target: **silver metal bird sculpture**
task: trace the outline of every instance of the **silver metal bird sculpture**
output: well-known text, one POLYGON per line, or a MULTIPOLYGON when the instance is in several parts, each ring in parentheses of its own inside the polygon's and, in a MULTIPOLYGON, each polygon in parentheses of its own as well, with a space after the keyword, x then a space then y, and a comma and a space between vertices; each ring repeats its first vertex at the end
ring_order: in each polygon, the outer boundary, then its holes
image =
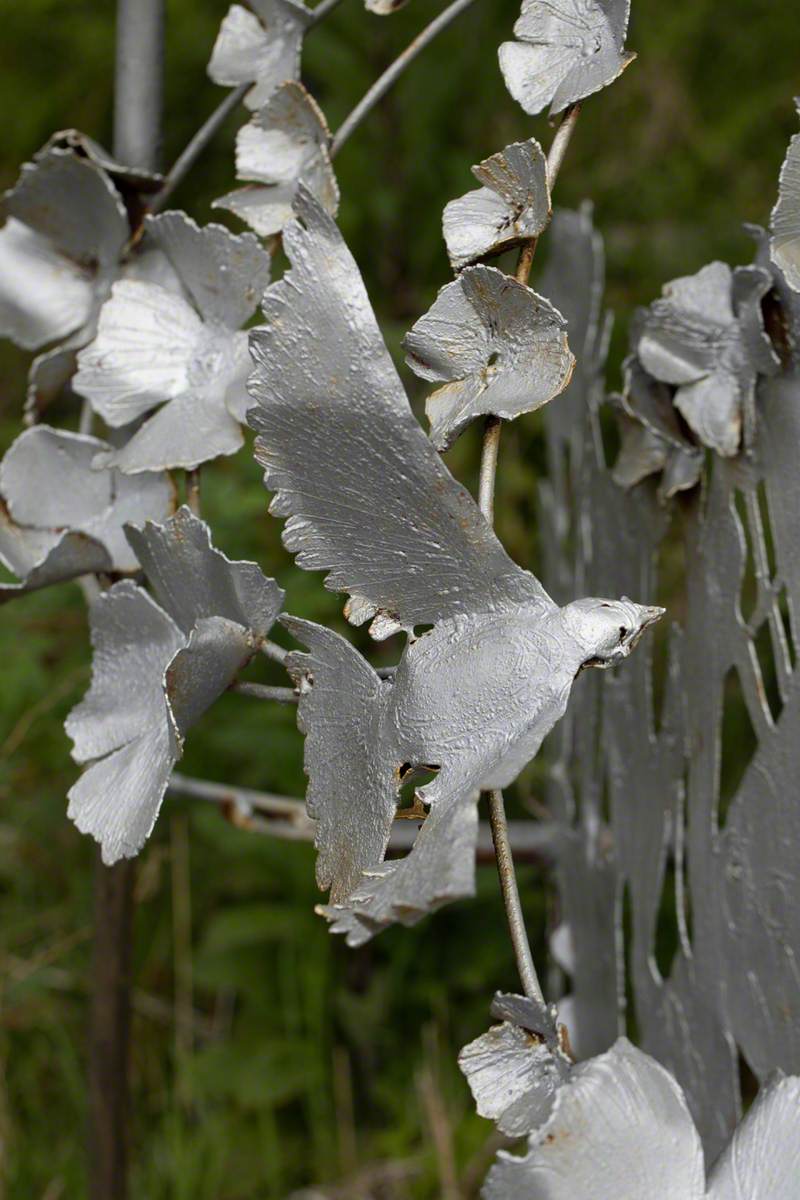
POLYGON ((394 919, 409 923, 444 901, 472 890, 475 794, 512 783, 565 710, 574 679, 583 668, 621 662, 663 610, 623 600, 583 599, 559 608, 534 576, 512 562, 469 493, 454 479, 415 419, 378 327, 357 268, 333 220, 303 188, 283 240, 292 268, 263 298, 267 325, 252 331, 251 346, 256 365, 248 387, 257 406, 248 414, 275 515, 287 517, 283 540, 302 568, 327 570, 326 587, 351 594, 345 613, 354 624, 372 619, 371 633, 379 639, 401 629, 410 634, 394 677, 383 680, 345 638, 312 622, 281 618, 309 653, 293 652, 288 664, 300 687, 299 722, 305 732, 309 813, 319 821, 317 878, 332 894, 328 914, 355 945, 394 919), (430 811, 410 855, 399 862, 383 862, 402 778, 416 767, 436 768, 436 777, 417 792, 430 811))

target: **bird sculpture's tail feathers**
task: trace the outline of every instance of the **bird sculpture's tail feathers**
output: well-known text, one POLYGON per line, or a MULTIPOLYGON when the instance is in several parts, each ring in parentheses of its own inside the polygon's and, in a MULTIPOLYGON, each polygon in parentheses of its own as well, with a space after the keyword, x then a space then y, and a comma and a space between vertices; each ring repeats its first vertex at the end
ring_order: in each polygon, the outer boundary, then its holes
POLYGON ((309 779, 307 802, 308 814, 319 823, 316 842, 318 853, 316 873, 320 888, 330 888, 331 903, 340 903, 350 895, 366 870, 375 867, 383 861, 396 808, 399 780, 389 755, 382 746, 381 722, 391 684, 382 679, 348 641, 335 632, 308 621, 284 616, 279 619, 309 652, 293 651, 285 663, 299 690, 298 725, 305 734, 305 769, 309 779))

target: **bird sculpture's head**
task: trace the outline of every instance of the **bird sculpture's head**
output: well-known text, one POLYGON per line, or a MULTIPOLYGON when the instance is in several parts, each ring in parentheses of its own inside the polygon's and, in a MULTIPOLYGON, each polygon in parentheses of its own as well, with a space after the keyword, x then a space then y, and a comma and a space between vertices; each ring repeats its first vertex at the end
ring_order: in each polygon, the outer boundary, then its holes
POLYGON ((639 605, 624 597, 619 602, 595 598, 585 598, 568 604, 564 609, 565 623, 570 633, 585 652, 583 667, 593 666, 603 668, 615 665, 629 655, 646 628, 656 622, 666 611, 660 607, 639 605))

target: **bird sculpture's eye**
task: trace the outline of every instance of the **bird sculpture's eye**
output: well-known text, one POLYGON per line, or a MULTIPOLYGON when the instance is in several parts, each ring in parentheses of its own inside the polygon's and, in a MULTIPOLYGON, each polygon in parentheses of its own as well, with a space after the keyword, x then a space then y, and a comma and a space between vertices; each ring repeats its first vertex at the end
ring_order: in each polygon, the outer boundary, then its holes
POLYGON ((620 636, 619 639, 620 643, 623 642, 628 632, 625 627, 620 627, 619 632, 620 636))

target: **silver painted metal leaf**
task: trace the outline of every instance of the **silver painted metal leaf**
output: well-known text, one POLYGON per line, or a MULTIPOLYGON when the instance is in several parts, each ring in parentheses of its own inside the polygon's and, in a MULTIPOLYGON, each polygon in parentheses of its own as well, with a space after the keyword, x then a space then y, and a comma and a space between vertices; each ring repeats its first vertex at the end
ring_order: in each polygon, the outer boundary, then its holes
POLYGON ((245 97, 245 103, 253 110, 259 109, 282 82, 299 77, 302 40, 312 16, 304 5, 291 0, 251 0, 248 7, 238 4, 232 4, 223 20, 208 66, 208 75, 217 84, 233 86, 252 82, 253 86, 245 97))
POLYGON ((303 183, 332 216, 338 210, 339 192, 329 154, 330 132, 321 110, 300 82, 290 80, 280 85, 267 102, 237 134, 237 179, 248 181, 248 186, 230 193, 213 202, 212 207, 227 209, 237 215, 263 238, 278 234, 293 215, 292 203, 299 183, 303 183))
POLYGON ((663 298, 654 302, 642 317, 635 351, 643 367, 658 380, 677 388, 673 403, 701 443, 727 458, 737 454, 741 445, 752 445, 756 379, 759 372, 773 374, 779 363, 763 327, 759 301, 770 287, 769 276, 758 268, 740 268, 734 272, 723 262, 710 263, 694 276, 679 278, 663 288, 663 298))
POLYGON ((516 41, 503 43, 499 51, 500 66, 509 92, 529 114, 536 114, 549 104, 551 113, 555 114, 605 87, 616 79, 633 60, 636 54, 624 50, 631 0, 523 0, 521 14, 514 27, 516 41))
POLYGON ((0 495, 3 505, 0 558, 23 582, 6 588, 3 598, 95 571, 134 571, 139 565, 124 535, 123 526, 127 520, 163 519, 174 507, 174 491, 166 475, 145 474, 132 481, 111 470, 93 470, 92 463, 98 453, 109 452, 108 444, 95 438, 39 425, 24 431, 9 448, 0 466, 0 495))
POLYGON ((622 1038, 607 1053, 575 1068, 567 1082, 558 1090, 550 1119, 530 1139, 528 1152, 523 1158, 501 1150, 482 1190, 483 1200, 519 1200, 520 1196, 537 1200, 643 1200, 648 1196, 664 1200, 704 1200, 704 1162, 700 1143, 680 1088, 660 1065, 622 1038))
POLYGON ((772 260, 781 271, 789 285, 796 291, 800 291, 800 134, 796 134, 790 142, 780 175, 778 202, 772 212, 771 225, 772 234, 770 246, 772 260))
POLYGON ((525 142, 515 143, 472 167, 472 172, 483 186, 449 203, 443 212, 443 232, 451 264, 456 271, 486 255, 500 253, 524 240, 538 236, 547 227, 552 213, 545 155, 535 138, 525 142))
POLYGON ((565 319, 546 299, 496 268, 480 265, 465 269, 454 282, 443 288, 428 313, 421 318, 403 340, 407 363, 420 377, 443 384, 426 401, 426 412, 431 423, 431 439, 438 450, 447 449, 474 418, 491 414, 508 420, 541 407, 565 389, 571 377, 575 361, 568 347, 565 319))
POLYGON ((284 230, 284 245, 292 267, 288 274, 266 292, 263 309, 269 325, 251 332, 251 349, 256 365, 248 387, 256 405, 247 417, 257 434, 256 459, 265 469, 265 485, 275 493, 270 512, 288 518, 282 538, 303 569, 329 571, 326 586, 352 595, 387 613, 406 627, 513 604, 549 603, 538 581, 510 560, 469 494, 451 476, 416 421, 376 323, 360 275, 333 221, 302 187, 295 204, 297 216, 284 230))
POLYGON ((122 163, 118 160, 93 138, 78 130, 71 128, 54 132, 35 157, 40 158, 46 156, 52 149, 69 151, 89 160, 114 181, 117 186, 124 190, 128 188, 140 193, 150 193, 159 190, 163 183, 163 176, 157 172, 148 171, 122 163))
POLYGON ((91 607, 92 640, 94 649, 93 680, 85 699, 68 715, 65 728, 74 743, 73 756, 77 762, 90 764, 70 791, 68 815, 82 832, 91 834, 101 845, 106 864, 137 854, 153 828, 177 754, 173 748, 162 681, 170 661, 184 644, 184 637, 172 621, 140 587, 123 580, 101 596, 91 607))
POLYGON ((148 522, 142 531, 127 526, 127 537, 140 556, 146 574, 164 609, 142 589, 126 581, 115 585, 92 605, 93 679, 89 692, 67 719, 66 728, 74 743, 73 758, 89 766, 70 792, 69 816, 100 843, 107 863, 136 854, 152 831, 173 766, 182 752, 185 733, 221 694, 257 650, 278 613, 284 593, 252 563, 230 561, 211 545, 209 528, 184 507, 162 526, 148 522))
POLYGON ((0 231, 0 336, 9 338, 25 349, 34 349, 67 335, 85 323, 91 310, 92 298, 92 284, 87 271, 57 251, 48 240, 14 218, 10 218, 0 231))
POLYGON ((158 601, 187 635, 202 618, 223 617, 250 630, 257 640, 263 640, 276 620, 285 595, 273 579, 264 576, 257 564, 245 561, 233 561, 212 545, 209 527, 184 506, 162 525, 149 521, 140 529, 128 527, 126 534, 145 572, 158 601))
POLYGON ((527 1135, 544 1123, 550 1114, 557 1090, 568 1078, 571 1064, 558 1045, 554 1013, 526 997, 497 995, 492 1008, 493 1015, 505 1017, 502 1024, 494 1026, 461 1050, 458 1061, 473 1094, 479 1115, 496 1121, 499 1130, 512 1138, 527 1135))
POLYGON ((621 487, 630 488, 653 474, 661 475, 658 493, 662 502, 671 499, 679 492, 690 490, 699 483, 704 463, 704 450, 689 438, 680 424, 674 402, 674 389, 649 375, 634 355, 624 363, 625 382, 621 403, 624 414, 621 418, 622 443, 612 476, 621 487))
POLYGON ((216 224, 201 229, 181 213, 166 213, 149 222, 148 229, 166 255, 185 290, 185 296, 159 283, 133 279, 119 280, 101 310, 96 337, 78 356, 79 367, 73 386, 112 427, 121 427, 163 404, 118 450, 98 458, 98 465, 114 466, 129 474, 172 467, 191 468, 220 455, 236 453, 243 441, 240 425, 247 405, 245 382, 249 367, 246 334, 238 328, 252 313, 269 276, 270 259, 251 234, 236 236, 216 224))
POLYGON ((235 235, 223 226, 214 223, 201 227, 184 213, 174 211, 147 218, 146 229, 168 257, 181 283, 188 293, 192 303, 203 320, 237 331, 255 312, 271 277, 271 257, 251 233, 235 235))
POLYGON ((796 1077, 775 1078, 763 1088, 736 1131, 730 1144, 717 1161, 710 1175, 708 1200, 797 1200, 800 1175, 800 1079, 796 1077))

